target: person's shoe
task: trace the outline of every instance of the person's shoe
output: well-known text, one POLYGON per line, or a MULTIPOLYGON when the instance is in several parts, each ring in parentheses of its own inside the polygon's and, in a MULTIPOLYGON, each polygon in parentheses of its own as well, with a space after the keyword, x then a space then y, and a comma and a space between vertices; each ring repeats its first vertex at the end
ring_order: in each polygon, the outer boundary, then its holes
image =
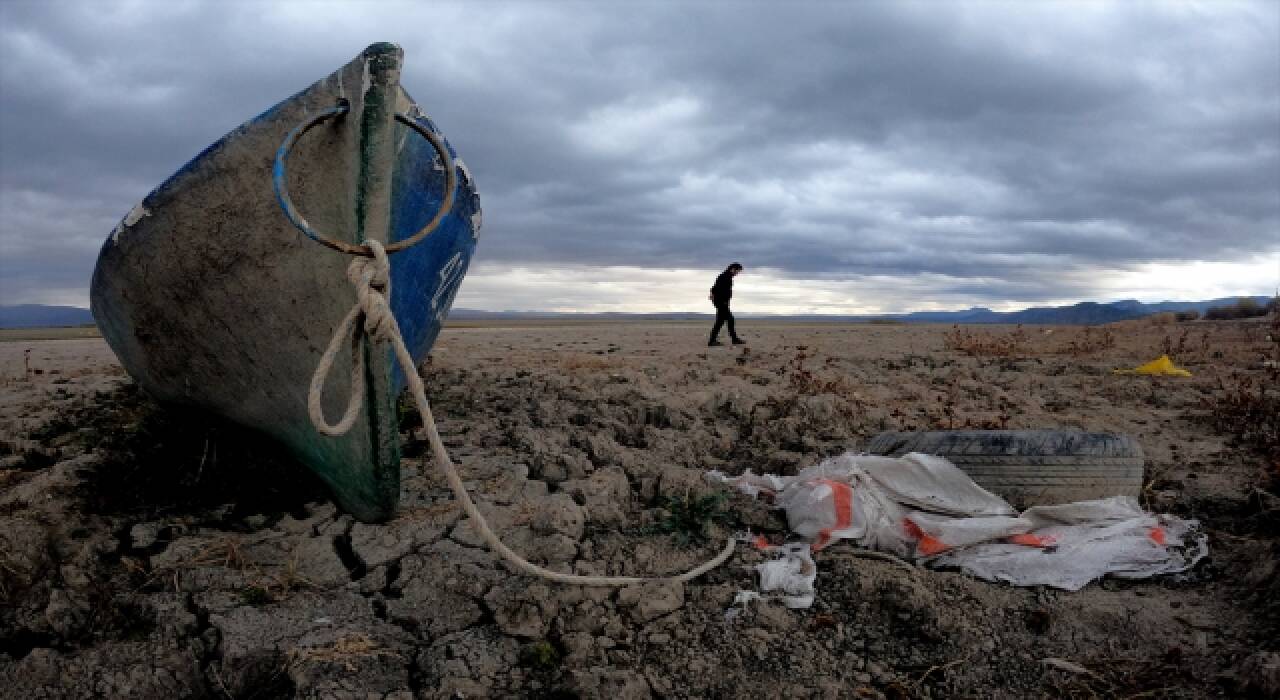
POLYGON ((722 343, 716 340, 711 340, 707 343, 709 347, 724 345, 722 343))
POLYGON ((740 338, 733 338, 732 340, 732 344, 737 345, 747 344, 746 343, 746 341, 740 338))

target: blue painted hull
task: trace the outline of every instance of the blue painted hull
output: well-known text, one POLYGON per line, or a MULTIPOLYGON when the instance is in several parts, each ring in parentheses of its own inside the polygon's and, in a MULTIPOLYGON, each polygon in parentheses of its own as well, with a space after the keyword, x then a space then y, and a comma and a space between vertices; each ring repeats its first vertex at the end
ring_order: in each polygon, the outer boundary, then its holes
MULTIPOLYGON (((459 181, 451 214, 442 221, 440 227, 420 243, 391 256, 392 307, 407 347, 417 362, 424 359, 433 345, 468 268, 475 249, 481 210, 471 174, 463 165, 457 168, 459 181)), ((445 174, 434 166, 437 160, 434 150, 425 139, 418 138, 402 125, 396 125, 397 142, 403 144, 399 150, 393 182, 389 242, 404 240, 417 231, 431 214, 441 207, 445 187, 445 174)), ((396 364, 393 370, 393 390, 398 394, 405 386, 405 378, 396 364)), ((417 117, 419 122, 438 134, 428 117, 417 117)), ((458 154, 449 146, 451 156, 459 164, 458 154)))
MULTIPOLYGON (((373 238, 388 244, 407 238, 433 216, 444 199, 445 173, 430 143, 392 118, 398 112, 439 133, 399 85, 400 50, 386 44, 373 46, 342 69, 248 121, 209 147, 148 195, 110 235, 101 250, 91 289, 92 310, 103 334, 132 378, 160 400, 206 409, 276 437, 330 485, 337 503, 363 521, 378 521, 393 515, 399 495, 399 441, 396 399, 406 381, 389 348, 364 344, 368 398, 354 428, 342 437, 325 437, 314 431, 307 414, 306 397, 310 377, 328 340, 356 299, 344 273, 351 258, 304 237, 287 221, 272 191, 271 174, 274 151, 292 128, 335 103, 351 104, 349 113, 308 133, 289 158, 289 186, 295 202, 315 227, 351 243, 373 238)), ((469 173, 458 159, 454 204, 435 231, 414 246, 392 255, 392 308, 413 357, 421 362, 435 341, 474 252, 480 219, 479 200, 469 173)), ((335 420, 345 405, 351 358, 340 358, 325 396, 326 415, 335 420)))

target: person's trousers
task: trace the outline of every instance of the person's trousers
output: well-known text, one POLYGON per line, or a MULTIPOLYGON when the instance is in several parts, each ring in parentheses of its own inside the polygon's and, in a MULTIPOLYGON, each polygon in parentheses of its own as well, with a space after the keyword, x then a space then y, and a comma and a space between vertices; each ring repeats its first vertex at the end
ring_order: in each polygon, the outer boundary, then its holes
POLYGON ((715 303, 716 317, 710 336, 710 341, 715 341, 718 337, 721 327, 727 324, 728 332, 731 338, 736 339, 738 337, 735 330, 734 318, 727 303, 723 304, 715 303))

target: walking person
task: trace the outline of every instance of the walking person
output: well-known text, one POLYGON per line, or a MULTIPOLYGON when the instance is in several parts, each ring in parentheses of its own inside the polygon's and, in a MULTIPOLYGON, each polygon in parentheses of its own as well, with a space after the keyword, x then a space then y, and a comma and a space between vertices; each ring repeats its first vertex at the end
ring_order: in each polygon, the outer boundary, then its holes
POLYGON ((742 344, 746 342, 736 334, 734 318, 729 307, 732 294, 733 278, 744 268, 740 263, 734 262, 727 267, 717 278, 710 290, 710 298, 716 310, 716 317, 709 339, 708 346, 718 346, 723 344, 718 341, 718 336, 722 325, 727 325, 728 332, 733 344, 742 344))

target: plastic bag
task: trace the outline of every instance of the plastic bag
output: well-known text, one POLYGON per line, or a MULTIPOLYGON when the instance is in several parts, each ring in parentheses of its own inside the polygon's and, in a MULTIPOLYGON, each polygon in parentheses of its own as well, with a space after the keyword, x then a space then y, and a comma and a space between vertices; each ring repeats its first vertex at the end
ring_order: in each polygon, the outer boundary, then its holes
POLYGON ((756 566, 760 590, 766 592, 780 592, 783 604, 790 608, 809 608, 814 601, 817 569, 808 545, 792 543, 769 549, 776 551, 781 556, 756 566))
POLYGON ((1119 369, 1113 370, 1113 374, 1137 374, 1142 375, 1192 377, 1189 371, 1176 366, 1167 355, 1163 355, 1156 359, 1132 369, 1119 369))
POLYGON ((1207 554, 1207 538, 1196 533, 1198 523, 1169 516, 1147 514, 1130 496, 1029 509, 1022 516, 1033 523, 1032 533, 1041 540, 1039 551, 1015 544, 987 543, 942 554, 929 563, 936 566, 953 566, 982 579, 1008 582, 1017 585, 1048 585, 1069 590, 1078 590, 1094 580, 1108 574, 1124 578, 1142 578, 1187 570, 1207 554))
MULTIPOLYGON (((748 494, 771 496, 776 507, 785 510, 790 530, 807 539, 815 552, 840 539, 940 567, 958 568, 980 578, 1020 585, 1047 585, 1074 591, 1105 574, 1135 578, 1187 570, 1207 554, 1206 536, 1199 534, 1197 521, 1145 513, 1130 496, 1050 506, 1036 506, 1018 515, 1007 502, 979 486, 944 458, 913 453, 897 459, 848 453, 807 468, 792 478, 748 473, 732 478, 718 472, 708 472, 708 479, 727 483, 748 494)), ((791 570, 776 563, 778 577, 791 570)))

